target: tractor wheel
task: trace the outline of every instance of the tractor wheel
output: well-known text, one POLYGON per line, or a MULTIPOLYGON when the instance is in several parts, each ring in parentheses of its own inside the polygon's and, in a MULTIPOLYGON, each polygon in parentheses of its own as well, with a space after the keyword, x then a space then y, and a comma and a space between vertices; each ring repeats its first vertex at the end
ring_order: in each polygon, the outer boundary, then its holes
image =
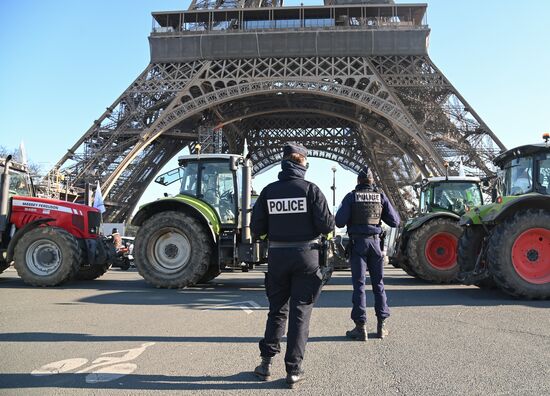
POLYGON ((457 252, 458 240, 463 231, 456 220, 447 218, 437 218, 426 223, 417 229, 413 231, 407 246, 408 262, 412 270, 416 273, 419 278, 429 281, 439 283, 449 283, 455 280, 459 271, 459 267, 457 263, 457 252))
POLYGON ((75 280, 93 280, 98 278, 105 274, 112 264, 107 263, 100 265, 84 266, 80 267, 78 271, 75 276, 75 280))
POLYGON ((181 288, 194 285, 205 276, 208 270, 213 251, 211 238, 207 230, 197 219, 185 213, 173 211, 166 211, 154 215, 145 222, 139 229, 135 239, 134 255, 136 267, 145 280, 157 287, 172 288, 181 288))
POLYGON ((489 243, 487 258, 490 270, 497 284, 504 292, 517 297, 532 299, 550 299, 550 215, 549 211, 530 209, 532 210, 520 211, 494 228, 489 243))
MULTIPOLYGON (((480 226, 473 226, 469 227, 466 227, 459 240, 458 247, 458 265, 461 272, 469 272, 473 271, 482 247, 482 244, 485 232, 480 226)), ((492 289, 496 288, 496 284, 490 275, 486 278, 474 283, 474 285, 480 288, 492 289)))
POLYGON ((0 274, 5 270, 8 268, 9 268, 10 264, 5 260, 3 256, 3 252, 1 250, 0 252, 0 274))
POLYGON ((397 268, 399 268, 406 272, 409 276, 414 277, 418 277, 418 275, 411 267, 409 263, 409 260, 405 258, 404 258, 398 262, 397 265, 398 265, 397 268))
POLYGON ((221 273, 217 264, 218 263, 214 264, 211 264, 208 269, 206 273, 197 283, 200 284, 206 283, 215 278, 221 273))
POLYGON ((76 239, 64 229, 46 226, 32 229, 23 235, 15 247, 14 265, 19 275, 25 283, 36 286, 57 286, 73 278, 77 272, 82 262, 82 251, 76 239))

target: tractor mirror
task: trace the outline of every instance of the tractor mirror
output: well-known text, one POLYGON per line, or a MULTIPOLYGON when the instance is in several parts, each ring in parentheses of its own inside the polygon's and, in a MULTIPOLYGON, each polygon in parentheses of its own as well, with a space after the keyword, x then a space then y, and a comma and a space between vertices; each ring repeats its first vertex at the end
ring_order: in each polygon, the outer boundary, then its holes
POLYGON ((238 167, 238 157, 232 156, 230 158, 230 169, 233 171, 237 171, 238 167))

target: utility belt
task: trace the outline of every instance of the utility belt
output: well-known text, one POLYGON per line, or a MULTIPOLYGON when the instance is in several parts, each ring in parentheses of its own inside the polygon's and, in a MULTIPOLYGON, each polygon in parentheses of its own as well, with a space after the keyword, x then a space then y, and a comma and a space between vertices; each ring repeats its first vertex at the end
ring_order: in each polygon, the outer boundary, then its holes
POLYGON ((307 249, 308 248, 314 250, 320 249, 321 245, 318 239, 312 239, 314 240, 304 241, 293 242, 287 241, 269 241, 269 248, 303 248, 307 249))

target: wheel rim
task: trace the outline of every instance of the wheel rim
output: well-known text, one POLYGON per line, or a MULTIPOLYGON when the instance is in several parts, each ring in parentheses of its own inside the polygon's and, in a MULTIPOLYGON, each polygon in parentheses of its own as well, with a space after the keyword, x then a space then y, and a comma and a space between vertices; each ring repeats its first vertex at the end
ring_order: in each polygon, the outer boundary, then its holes
POLYGON ((439 232, 430 237, 426 244, 425 251, 425 255, 429 264, 437 270, 447 270, 453 268, 457 263, 457 254, 458 238, 453 234, 445 232, 439 232))
POLYGON ((187 236, 180 231, 174 228, 163 228, 155 233, 151 238, 147 250, 149 261, 156 270, 165 274, 169 274, 177 272, 186 267, 189 262, 191 254, 191 245, 187 236))
POLYGON ((40 276, 46 276, 51 274, 58 270, 61 265, 63 257, 61 250, 57 244, 49 240, 37 240, 30 245, 26 252, 25 257, 27 268, 34 274, 40 276))
POLYGON ((517 237, 512 247, 512 262, 515 269, 519 276, 528 282, 534 284, 542 284, 550 282, 550 230, 543 228, 533 228, 525 231, 517 237))

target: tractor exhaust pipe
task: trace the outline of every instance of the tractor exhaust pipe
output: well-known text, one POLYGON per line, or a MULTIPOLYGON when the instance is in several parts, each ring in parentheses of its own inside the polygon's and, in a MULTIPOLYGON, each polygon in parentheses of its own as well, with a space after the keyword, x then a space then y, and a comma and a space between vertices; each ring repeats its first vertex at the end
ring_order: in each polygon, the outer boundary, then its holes
POLYGON ((4 171, 1 177, 1 185, 0 216, 0 233, 3 233, 5 231, 7 223, 8 201, 9 197, 9 193, 10 177, 9 172, 12 156, 8 155, 5 160, 4 171))
POLYGON ((242 210, 241 214, 242 222, 242 242, 249 245, 252 241, 250 228, 251 218, 251 192, 252 164, 250 159, 245 155, 243 166, 242 177, 242 210))

